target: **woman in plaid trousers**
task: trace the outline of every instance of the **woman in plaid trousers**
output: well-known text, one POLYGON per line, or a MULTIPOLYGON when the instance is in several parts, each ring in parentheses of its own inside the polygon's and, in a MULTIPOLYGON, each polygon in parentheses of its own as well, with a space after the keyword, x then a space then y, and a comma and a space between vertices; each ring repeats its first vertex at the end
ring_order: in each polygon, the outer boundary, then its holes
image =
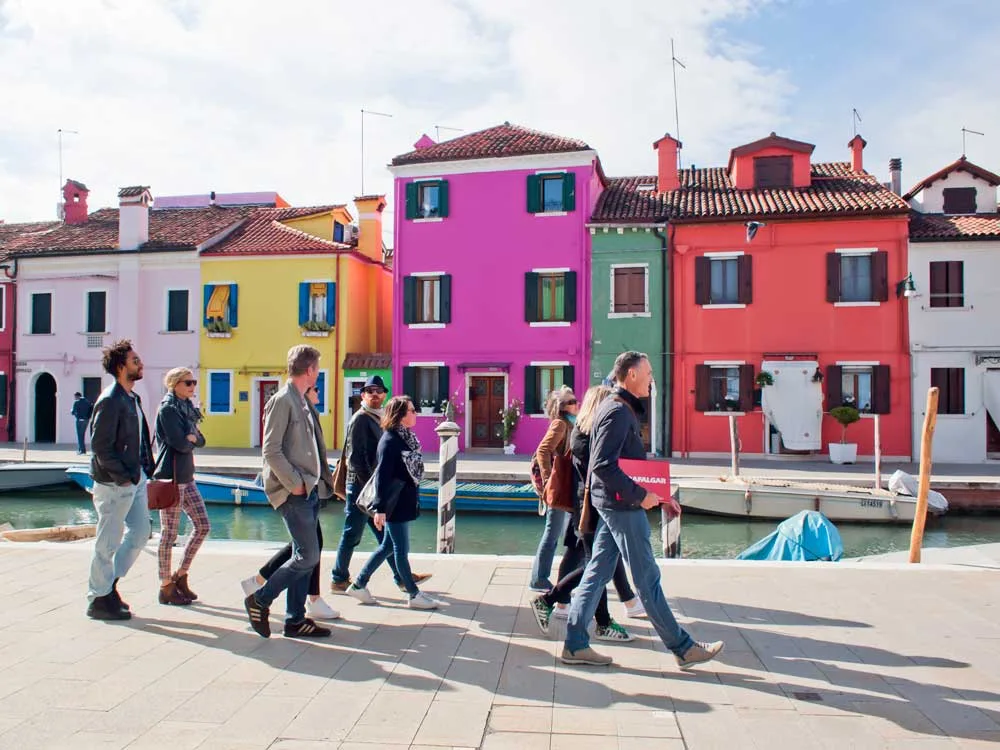
POLYGON ((188 586, 188 572, 195 556, 211 529, 204 502, 194 482, 194 450, 204 446, 206 442, 197 425, 202 417, 191 401, 198 382, 189 368, 174 368, 167 373, 164 380, 167 392, 160 404, 156 417, 155 431, 158 450, 154 473, 155 479, 174 479, 178 486, 180 502, 172 507, 160 510, 161 534, 158 553, 160 582, 159 601, 162 604, 189 605, 198 597, 188 586), (186 545, 181 566, 171 574, 172 549, 177 537, 181 510, 187 514, 194 529, 186 545))

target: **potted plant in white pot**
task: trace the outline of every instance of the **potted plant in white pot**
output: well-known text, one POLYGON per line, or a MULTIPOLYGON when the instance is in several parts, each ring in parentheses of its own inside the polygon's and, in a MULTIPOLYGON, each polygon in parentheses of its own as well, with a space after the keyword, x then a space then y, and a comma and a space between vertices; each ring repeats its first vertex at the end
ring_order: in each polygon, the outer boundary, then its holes
POLYGON ((860 413, 855 407, 848 405, 843 405, 831 409, 830 414, 842 427, 842 439, 840 443, 829 443, 829 453, 831 462, 835 464, 854 464, 857 457, 857 443, 846 443, 846 435, 847 427, 860 420, 860 413))

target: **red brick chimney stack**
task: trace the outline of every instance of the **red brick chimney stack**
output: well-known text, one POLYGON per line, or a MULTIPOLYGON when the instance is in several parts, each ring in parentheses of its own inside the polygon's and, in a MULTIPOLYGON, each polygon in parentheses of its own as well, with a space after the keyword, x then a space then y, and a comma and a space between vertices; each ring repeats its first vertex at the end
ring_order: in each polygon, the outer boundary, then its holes
POLYGON ((678 189, 680 185, 678 173, 678 152, 683 145, 668 133, 652 145, 658 156, 658 192, 664 192, 678 189))

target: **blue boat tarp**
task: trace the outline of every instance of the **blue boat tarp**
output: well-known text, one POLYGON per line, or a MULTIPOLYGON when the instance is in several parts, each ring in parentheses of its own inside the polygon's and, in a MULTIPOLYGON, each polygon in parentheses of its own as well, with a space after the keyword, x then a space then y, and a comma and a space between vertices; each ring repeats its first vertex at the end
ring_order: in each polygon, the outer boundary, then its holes
POLYGON ((834 524, 821 513, 814 511, 802 511, 780 523, 775 531, 742 552, 737 559, 747 560, 794 561, 839 561, 843 555, 843 546, 839 532, 834 524))

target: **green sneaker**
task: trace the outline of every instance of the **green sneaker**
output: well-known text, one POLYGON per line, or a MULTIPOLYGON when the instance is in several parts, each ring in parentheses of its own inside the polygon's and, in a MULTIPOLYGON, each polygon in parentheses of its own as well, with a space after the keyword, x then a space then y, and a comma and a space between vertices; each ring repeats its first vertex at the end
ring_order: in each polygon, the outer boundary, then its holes
POLYGON ((544 597, 537 597, 531 601, 531 607, 537 623, 543 634, 547 635, 549 630, 549 623, 553 607, 545 602, 544 597))
POLYGON ((595 637, 599 640, 613 642, 632 642, 634 638, 626 629, 613 620, 605 627, 597 626, 595 633, 595 637))

